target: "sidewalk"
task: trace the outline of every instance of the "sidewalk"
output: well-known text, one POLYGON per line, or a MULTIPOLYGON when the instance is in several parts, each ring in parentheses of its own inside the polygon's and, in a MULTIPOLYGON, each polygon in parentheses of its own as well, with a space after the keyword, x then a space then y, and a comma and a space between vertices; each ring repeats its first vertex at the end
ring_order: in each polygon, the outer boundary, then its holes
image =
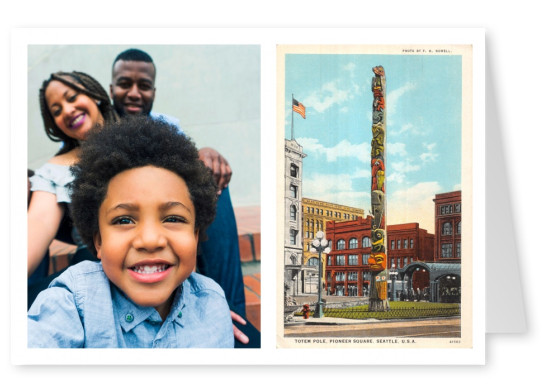
POLYGON ((372 318, 366 319, 353 319, 341 318, 329 317, 315 318, 311 317, 305 320, 302 316, 294 316, 292 322, 285 323, 285 327, 289 326, 298 325, 351 325, 355 324, 376 323, 384 322, 377 319, 372 318))

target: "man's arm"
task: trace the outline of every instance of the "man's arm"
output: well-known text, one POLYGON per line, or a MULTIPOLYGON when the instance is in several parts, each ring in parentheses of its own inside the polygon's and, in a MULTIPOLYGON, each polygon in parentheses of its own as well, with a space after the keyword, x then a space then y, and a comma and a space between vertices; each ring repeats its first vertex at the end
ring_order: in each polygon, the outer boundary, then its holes
POLYGON ((225 158, 219 153, 215 150, 211 148, 206 147, 199 149, 199 158, 213 173, 220 192, 227 187, 231 179, 232 173, 231 167, 225 158))

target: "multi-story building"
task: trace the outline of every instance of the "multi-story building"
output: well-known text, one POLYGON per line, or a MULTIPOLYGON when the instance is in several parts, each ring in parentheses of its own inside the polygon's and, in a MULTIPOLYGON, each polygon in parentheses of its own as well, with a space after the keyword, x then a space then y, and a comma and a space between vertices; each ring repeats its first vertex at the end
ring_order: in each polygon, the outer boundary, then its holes
POLYGON ((326 235, 331 247, 331 253, 327 256, 327 260, 325 274, 326 290, 330 295, 345 296, 367 296, 368 292, 369 278, 367 268, 369 256, 371 252, 371 234, 372 216, 367 216, 366 218, 360 217, 351 221, 340 221, 342 222, 328 221, 326 224, 326 235))
MULTIPOLYGON (((333 295, 352 296, 363 296, 367 295, 369 284, 368 258, 371 252, 371 230, 372 216, 351 221, 335 222, 327 222, 326 234, 331 243, 331 252, 327 259, 325 275, 327 286, 326 291, 333 295)), ((403 275, 409 266, 416 263, 433 263, 434 245, 434 235, 419 227, 418 223, 387 225, 387 268, 395 267, 403 275)), ((411 270, 411 282, 414 288, 427 286, 429 282, 423 280, 423 272, 411 270)))
POLYGON ((425 262, 434 262, 434 234, 430 234, 426 230, 419 227, 419 223, 407 223, 403 224, 388 225, 387 230, 387 249, 389 268, 393 265, 398 269, 402 269, 408 265, 418 261, 425 262))
POLYGON ((285 194, 284 227, 285 231, 284 240, 284 252, 285 282, 286 290, 292 295, 302 294, 304 290, 303 275, 302 216, 302 209, 301 205, 302 193, 302 159, 307 156, 302 152, 303 148, 294 140, 285 140, 285 194))
POLYGON ((435 234, 434 257, 434 262, 445 263, 461 263, 461 191, 447 192, 449 193, 436 194, 434 199, 435 205, 435 234))
POLYGON ((316 200, 304 197, 302 200, 302 213, 303 219, 302 223, 304 252, 304 264, 317 265, 318 256, 310 252, 310 244, 318 231, 326 231, 326 225, 328 221, 352 221, 357 219, 363 217, 364 213, 363 209, 346 206, 328 202, 316 200))

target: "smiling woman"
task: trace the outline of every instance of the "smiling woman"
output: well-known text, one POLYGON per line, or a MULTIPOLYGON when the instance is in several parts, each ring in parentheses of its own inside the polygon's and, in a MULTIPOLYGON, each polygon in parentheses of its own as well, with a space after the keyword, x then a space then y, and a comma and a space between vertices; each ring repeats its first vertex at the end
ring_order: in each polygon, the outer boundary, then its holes
POLYGON ((108 94, 95 79, 84 73, 78 72, 57 72, 44 81, 39 92, 39 99, 44 128, 48 137, 53 141, 62 142, 62 146, 54 157, 38 169, 30 179, 32 193, 28 209, 28 274, 32 281, 38 281, 46 276, 41 270, 39 275, 33 274, 43 260, 47 258, 48 248, 56 235, 61 234, 60 226, 67 230, 63 233, 67 240, 78 243, 78 238, 71 233, 71 223, 67 212, 70 201, 68 186, 73 179, 68 167, 77 161, 81 141, 85 139, 90 131, 107 123, 115 123, 118 117, 110 103, 108 94))

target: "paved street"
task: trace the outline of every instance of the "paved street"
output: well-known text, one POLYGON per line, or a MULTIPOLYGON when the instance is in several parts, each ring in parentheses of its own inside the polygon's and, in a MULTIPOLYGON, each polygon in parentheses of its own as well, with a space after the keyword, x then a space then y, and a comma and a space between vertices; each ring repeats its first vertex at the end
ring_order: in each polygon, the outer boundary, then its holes
POLYGON ((360 321, 340 320, 332 318, 312 319, 305 320, 298 318, 295 323, 285 324, 284 335, 286 337, 374 337, 415 337, 422 338, 431 337, 458 338, 461 336, 460 325, 460 317, 453 318, 441 318, 417 320, 399 321, 368 321, 364 320, 360 321))

